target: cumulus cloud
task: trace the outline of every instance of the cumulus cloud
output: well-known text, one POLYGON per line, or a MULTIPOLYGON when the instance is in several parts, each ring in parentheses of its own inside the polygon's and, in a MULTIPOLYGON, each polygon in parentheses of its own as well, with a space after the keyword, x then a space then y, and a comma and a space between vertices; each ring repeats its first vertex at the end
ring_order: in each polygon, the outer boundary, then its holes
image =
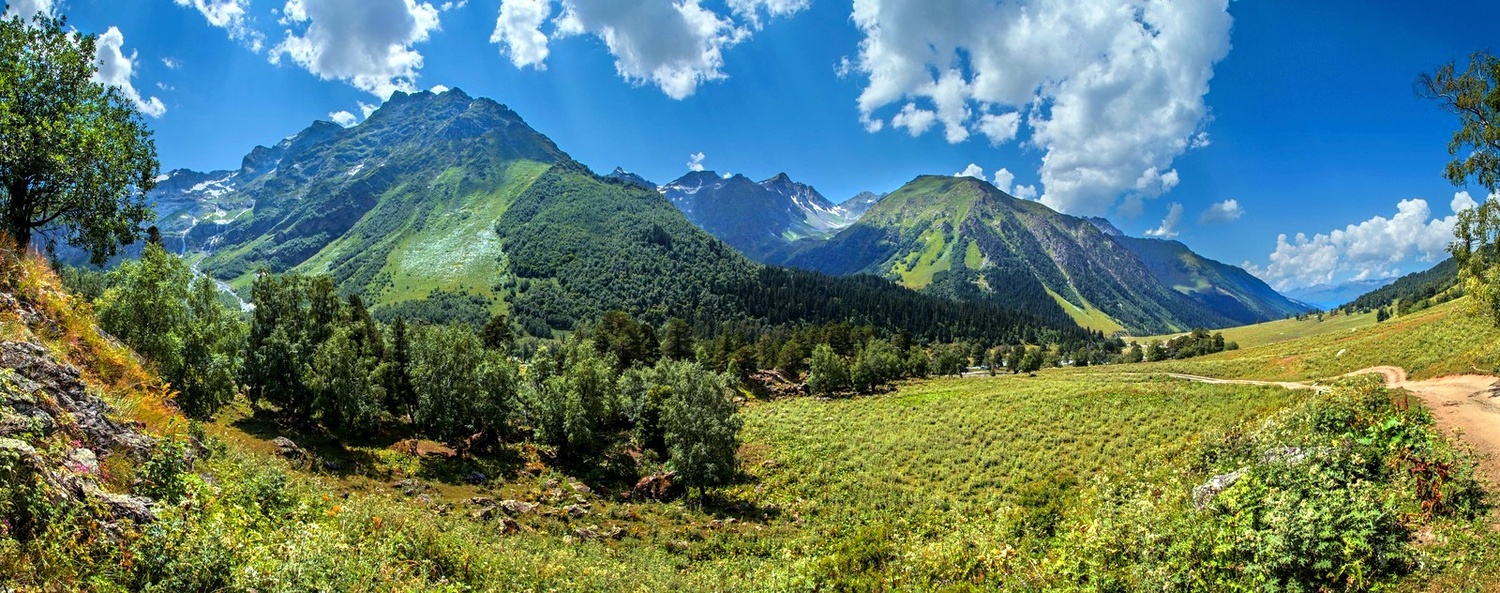
POLYGON ((1169 206, 1168 213, 1157 228, 1146 231, 1145 236, 1168 239, 1176 237, 1178 233, 1176 229, 1180 222, 1182 217, 1183 209, 1182 204, 1173 202, 1169 206))
POLYGON ((983 169, 974 163, 970 163, 964 170, 953 175, 955 177, 970 177, 982 180, 986 179, 985 173, 983 169))
POLYGON ((1200 224, 1222 224, 1232 222, 1240 218, 1245 213, 1236 199, 1230 199, 1213 204, 1199 216, 1200 224))
POLYGON ((914 103, 908 103, 891 119, 891 125, 896 128, 907 130, 910 135, 914 137, 919 136, 931 128, 937 120, 936 112, 918 108, 914 103))
POLYGON ((690 160, 686 165, 689 170, 695 172, 702 172, 705 168, 703 164, 706 155, 702 152, 698 152, 690 155, 690 160))
POLYGON ((354 126, 358 122, 358 118, 353 114, 347 110, 343 110, 329 113, 330 119, 335 123, 346 128, 354 126))
POLYGON ((1401 272, 1400 265, 1414 258, 1429 262, 1441 259, 1452 240, 1458 212, 1477 205, 1468 192, 1458 192, 1449 204, 1455 215, 1434 218, 1426 199, 1409 199, 1398 202, 1396 214, 1389 219, 1382 216, 1309 237, 1301 232, 1289 239, 1285 233, 1278 236, 1276 249, 1268 257, 1269 263, 1263 267, 1246 262, 1241 266, 1280 290, 1331 283, 1338 277, 1347 275, 1349 281, 1396 276, 1401 272))
POLYGON ((283 41, 271 50, 273 64, 285 57, 323 79, 345 81, 360 89, 386 100, 395 91, 414 92, 417 75, 423 65, 423 56, 411 47, 427 40, 431 32, 439 28, 439 10, 428 3, 411 0, 289 0, 284 7, 282 23, 290 27, 283 41))
POLYGON ((919 135, 932 125, 910 126, 913 110, 924 110, 943 126, 945 139, 959 143, 978 131, 996 145, 1016 139, 1024 112, 1031 143, 1045 152, 1040 172, 1047 205, 1072 214, 1102 215, 1124 196, 1142 200, 1170 190, 1176 179, 1170 164, 1185 151, 1208 140, 1200 134, 1209 114, 1204 101, 1215 64, 1228 54, 1231 23, 1226 0, 1175 2, 1164 0, 957 0, 935 3, 924 0, 854 0, 853 20, 864 36, 852 70, 869 78, 856 104, 868 130, 877 131, 889 124, 919 135), (895 116, 882 116, 893 105, 903 105, 895 116))
POLYGON ((440 11, 445 12, 452 10, 465 8, 467 5, 467 0, 459 0, 457 1, 445 1, 440 7, 440 11))
POLYGON ((132 51, 128 56, 123 52, 124 36, 118 28, 112 26, 97 39, 95 62, 98 68, 92 79, 102 84, 119 88, 122 94, 133 102, 143 114, 159 119, 167 111, 162 101, 156 97, 144 98, 132 83, 136 62, 137 52, 132 51))
POLYGON ((53 0, 2 0, 8 3, 5 13, 6 17, 19 16, 25 20, 30 20, 38 13, 48 16, 52 15, 53 4, 53 0))
POLYGON ((1011 193, 1014 197, 1029 200, 1037 199, 1039 192, 1035 185, 1017 185, 1011 193))
POLYGON ((541 30, 542 25, 552 16, 552 0, 505 0, 501 5, 495 29, 490 39, 491 43, 502 45, 502 51, 517 68, 532 67, 545 70, 545 61, 549 54, 548 37, 541 30))
POLYGON ((652 84, 674 100, 691 96, 701 84, 728 77, 723 71, 723 51, 749 38, 761 25, 761 14, 773 17, 793 14, 806 8, 810 0, 730 0, 730 15, 702 7, 699 0, 644 0, 632 3, 615 0, 502 0, 497 24, 491 39, 517 68, 544 68, 551 40, 582 35, 597 37, 614 57, 617 74, 634 85, 652 84))
POLYGON ((368 119, 372 113, 376 111, 380 106, 376 104, 368 104, 360 101, 357 102, 362 114, 362 118, 368 119))
POLYGON ((258 54, 264 47, 265 36, 252 28, 249 21, 248 12, 250 0, 173 0, 176 5, 196 9, 213 26, 225 29, 228 33, 230 38, 240 42, 258 54))
POLYGON ((994 174, 994 185, 1002 191, 1008 194, 1012 194, 1012 185, 1014 181, 1014 174, 1007 169, 1002 167, 994 174))

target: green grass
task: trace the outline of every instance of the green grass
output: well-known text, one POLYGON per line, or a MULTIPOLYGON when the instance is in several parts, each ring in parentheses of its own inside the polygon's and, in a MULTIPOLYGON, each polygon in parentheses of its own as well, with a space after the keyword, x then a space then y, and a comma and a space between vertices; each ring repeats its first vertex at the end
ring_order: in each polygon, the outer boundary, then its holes
MULTIPOLYGON (((1427 378, 1451 374, 1500 372, 1500 330, 1487 320, 1470 314, 1468 299, 1460 299, 1378 324, 1365 324, 1363 315, 1347 320, 1353 327, 1339 328, 1340 321, 1325 321, 1333 331, 1309 332, 1308 337, 1282 342, 1273 342, 1195 359, 1147 364, 1144 369, 1180 371, 1225 378, 1296 380, 1328 378, 1372 366, 1391 365, 1404 367, 1414 378, 1427 378)), ((1318 324, 1314 321, 1290 323, 1318 324)), ((1228 331, 1225 339, 1234 339, 1228 331)))
POLYGON ((1124 326, 1104 312, 1084 300, 1084 306, 1080 307, 1068 301, 1050 289, 1046 291, 1058 304, 1078 325, 1093 330, 1102 331, 1107 335, 1117 332, 1124 331, 1124 326))
MULTIPOLYGON (((1309 317, 1303 320, 1288 319, 1216 330, 1224 335, 1226 341, 1234 341, 1242 347, 1251 347, 1328 334, 1346 333, 1376 324, 1374 311, 1369 313, 1346 315, 1326 315, 1321 322, 1315 317, 1309 317)), ((1153 340, 1165 341, 1186 334, 1182 332, 1173 334, 1135 338, 1130 339, 1144 345, 1153 340)))
POLYGON ((948 242, 948 237, 938 228, 928 229, 921 238, 923 249, 919 251, 914 250, 904 259, 893 263, 892 272, 900 278, 899 283, 914 290, 918 290, 931 284, 934 276, 939 272, 951 269, 952 265, 951 256, 952 247, 948 242))

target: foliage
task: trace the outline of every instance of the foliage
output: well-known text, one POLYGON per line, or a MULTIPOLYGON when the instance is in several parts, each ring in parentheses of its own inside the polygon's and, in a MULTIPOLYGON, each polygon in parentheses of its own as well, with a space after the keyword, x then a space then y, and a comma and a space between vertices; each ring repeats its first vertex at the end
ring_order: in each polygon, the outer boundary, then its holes
POLYGON ((210 417, 236 394, 235 378, 241 367, 241 345, 245 329, 236 316, 221 305, 213 281, 200 277, 195 279, 185 262, 154 244, 148 244, 138 262, 126 261, 106 278, 108 287, 97 301, 100 325, 146 358, 178 393, 176 401, 185 413, 196 418, 210 417))
POLYGON ((849 388, 850 382, 848 363, 827 344, 819 344, 813 349, 808 367, 807 386, 812 393, 827 397, 849 388))
POLYGON ((495 436, 505 429, 515 406, 519 381, 517 367, 502 353, 486 348, 473 332, 459 326, 429 327, 418 334, 412 346, 411 361, 411 382, 417 401, 415 421, 426 433, 442 441, 456 444, 480 432, 495 436))
POLYGON ((664 442, 668 452, 668 465, 676 471, 685 486, 702 489, 728 484, 738 476, 739 432, 742 424, 729 387, 729 377, 706 371, 696 363, 664 362, 657 369, 667 394, 662 400, 661 420, 664 442))
POLYGON ((608 431, 616 425, 620 412, 613 357, 600 355, 590 342, 574 339, 553 348, 544 348, 533 360, 521 385, 522 399, 536 439, 539 443, 555 447, 560 458, 574 462, 591 457, 604 449, 610 442, 608 431))
POLYGON ((1449 247, 1458 268, 1458 280, 1466 294, 1470 295, 1473 308, 1496 324, 1500 326, 1500 200, 1488 199, 1478 206, 1459 213, 1455 229, 1457 240, 1449 247))
POLYGON ((42 231, 50 248, 59 239, 88 253, 93 264, 101 264, 116 253, 119 245, 133 243, 154 212, 144 194, 154 187, 159 167, 152 135, 134 104, 120 89, 96 81, 96 36, 80 34, 68 27, 64 18, 39 14, 29 24, 18 16, 0 19, 0 194, 3 198, 0 228, 20 245, 30 245, 34 231, 42 231))
POLYGON ((1456 158, 1445 167, 1445 177, 1458 186, 1473 178, 1492 193, 1500 189, 1500 58, 1484 52, 1476 52, 1471 57, 1467 70, 1460 72, 1452 61, 1431 73, 1424 73, 1418 78, 1417 89, 1425 97, 1438 101, 1445 110, 1458 116, 1462 127, 1454 133, 1447 150, 1456 158))

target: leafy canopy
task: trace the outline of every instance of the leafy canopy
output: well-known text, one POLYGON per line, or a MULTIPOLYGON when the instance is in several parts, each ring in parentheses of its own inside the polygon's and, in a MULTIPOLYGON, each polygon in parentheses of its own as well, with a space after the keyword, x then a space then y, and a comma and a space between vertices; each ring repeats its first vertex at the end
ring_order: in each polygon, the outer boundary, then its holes
MULTIPOLYGON (((1458 116, 1461 124, 1448 145, 1449 152, 1456 157, 1446 166, 1445 177, 1456 185, 1464 185, 1472 178, 1492 193, 1500 187, 1500 59, 1485 52, 1473 53, 1467 70, 1459 72, 1455 63, 1444 64, 1434 72, 1421 74, 1417 84, 1419 94, 1440 102, 1444 109, 1458 116)), ((1473 296, 1476 307, 1500 325, 1500 276, 1497 272, 1496 250, 1500 237, 1500 203, 1488 198, 1477 207, 1460 213, 1455 231, 1458 239, 1449 248, 1459 266, 1459 277, 1466 291, 1473 296)))
POLYGON ((30 245, 34 231, 44 234, 49 248, 59 239, 88 253, 94 264, 102 264, 123 244, 132 243, 141 232, 141 223, 155 216, 144 194, 154 188, 159 167, 152 135, 133 103, 116 88, 93 81, 96 37, 69 31, 64 17, 51 18, 39 15, 30 24, 17 17, 0 20, 0 211, 0 227, 21 245, 30 245))

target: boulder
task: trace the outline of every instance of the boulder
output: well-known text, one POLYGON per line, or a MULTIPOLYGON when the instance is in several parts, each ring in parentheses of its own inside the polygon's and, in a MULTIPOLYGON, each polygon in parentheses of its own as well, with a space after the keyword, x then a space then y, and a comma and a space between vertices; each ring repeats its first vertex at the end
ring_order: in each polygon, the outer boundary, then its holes
POLYGON ((307 454, 305 450, 300 447, 294 442, 288 438, 284 437, 277 437, 271 441, 277 450, 277 454, 288 459, 299 460, 306 458, 307 454))
POLYGON ((407 496, 414 496, 423 492, 429 487, 424 483, 414 479, 406 479, 391 484, 393 488, 407 496))
POLYGON ((1216 497, 1239 480, 1247 473, 1249 468, 1245 467, 1225 474, 1221 474, 1213 477, 1203 484, 1193 489, 1192 493, 1195 506, 1199 509, 1205 508, 1216 497))
POLYGON ((489 481, 489 477, 482 472, 474 471, 468 474, 465 479, 466 482, 472 485, 481 485, 486 483, 489 481))
POLYGON ((507 499, 500 502, 498 505, 508 513, 514 516, 518 516, 528 514, 534 511, 537 506, 536 504, 507 499))
POLYGON ((563 512, 571 518, 580 518, 586 516, 591 513, 582 505, 574 504, 568 506, 563 509, 563 512))
POLYGON ((637 499, 661 500, 678 497, 682 492, 682 487, 676 483, 677 473, 668 471, 668 472, 653 473, 640 479, 630 493, 630 498, 637 499))
POLYGON ((67 414, 78 434, 89 448, 95 450, 123 450, 142 460, 149 454, 155 441, 128 424, 114 421, 109 416, 115 412, 110 405, 91 391, 81 380, 79 369, 58 361, 44 347, 26 342, 0 342, 0 367, 10 371, 5 378, 10 384, 10 388, 0 390, 7 393, 4 404, 12 409, 14 414, 29 417, 42 424, 43 434, 49 434, 59 427, 55 419, 67 414))

